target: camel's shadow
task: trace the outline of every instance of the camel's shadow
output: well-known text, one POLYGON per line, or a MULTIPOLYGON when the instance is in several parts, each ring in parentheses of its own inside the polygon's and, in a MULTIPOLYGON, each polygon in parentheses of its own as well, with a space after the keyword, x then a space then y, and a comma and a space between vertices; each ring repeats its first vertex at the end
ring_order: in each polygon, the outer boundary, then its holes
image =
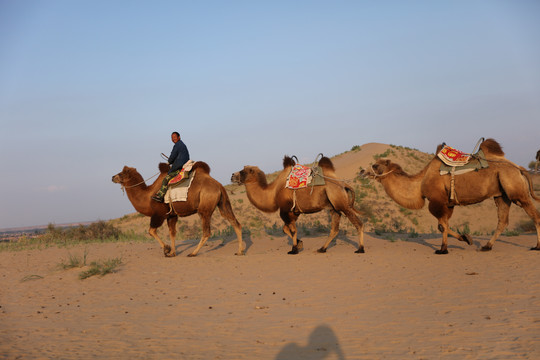
MULTIPOLYGON (((427 247, 434 251, 439 250, 442 242, 442 234, 432 233, 434 234, 417 234, 413 236, 408 233, 369 233, 372 237, 390 242, 405 241, 403 242, 413 243, 427 247)), ((449 236, 448 239, 448 249, 454 249, 465 250, 473 247, 475 250, 480 251, 484 243, 488 241, 490 237, 478 236, 473 237, 473 243, 470 247, 464 242, 449 236)), ((498 239, 497 241, 505 242, 502 240, 498 239)), ((518 246, 518 244, 512 244, 518 246)))
POLYGON ((292 342, 284 346, 276 356, 274 360, 289 360, 304 359, 321 360, 329 357, 338 359, 339 360, 345 360, 345 357, 340 345, 337 337, 332 329, 327 325, 320 325, 314 329, 309 336, 308 344, 305 346, 301 346, 296 343, 292 342))
MULTIPOLYGON (((222 235, 210 237, 204 245, 203 249, 205 249, 204 253, 211 253, 220 249, 224 247, 230 243, 234 243, 233 246, 237 245, 237 239, 235 233, 227 235, 222 235)), ((185 253, 191 253, 193 248, 197 246, 200 240, 199 238, 189 238, 181 241, 177 241, 176 250, 178 255, 182 255, 185 253)), ((242 238, 244 246, 244 253, 247 254, 248 250, 253 244, 250 231, 242 230, 242 238)), ((236 252, 237 248, 233 251, 236 252)))
MULTIPOLYGON (((442 234, 433 233, 431 234, 417 234, 413 236, 408 233, 386 233, 366 232, 365 234, 371 237, 393 243, 400 241, 417 244, 430 249, 435 252, 440 249, 442 240, 442 234)), ((489 241, 490 237, 485 235, 475 235, 473 238, 473 244, 470 246, 463 242, 450 236, 448 239, 448 249, 463 250, 473 249, 480 252, 485 244, 489 241)), ((340 230, 335 239, 329 244, 328 249, 335 247, 338 239, 341 243, 345 243, 357 248, 359 245, 356 239, 356 235, 349 236, 349 232, 340 230)), ((496 242, 510 245, 522 248, 529 248, 526 244, 521 243, 502 238, 498 238, 496 242)), ((299 232, 299 236, 298 240, 314 238, 318 238, 324 234, 314 234, 306 235, 299 232)), ((288 245, 292 246, 292 239, 288 238, 288 245)))
MULTIPOLYGON (((338 234, 331 242, 328 246, 327 250, 332 248, 337 245, 337 239, 344 243, 351 245, 357 249, 359 245, 358 241, 352 240, 348 235, 348 231, 340 230, 338 234)), ((320 239, 321 237, 326 239, 329 233, 320 232, 322 233, 314 232, 316 233, 311 232, 307 232, 300 230, 298 233, 297 241, 302 241, 308 239, 320 239)), ((282 235, 287 236, 287 245, 292 247, 293 243, 291 238, 284 233, 282 235)), ((323 243, 320 244, 322 247, 323 243)))

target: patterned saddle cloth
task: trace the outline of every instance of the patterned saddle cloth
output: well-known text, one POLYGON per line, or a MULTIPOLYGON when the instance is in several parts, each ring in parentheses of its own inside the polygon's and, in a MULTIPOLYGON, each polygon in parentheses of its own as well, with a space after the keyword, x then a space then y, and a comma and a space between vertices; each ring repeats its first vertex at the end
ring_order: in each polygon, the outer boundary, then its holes
POLYGON ((190 160, 184 164, 180 172, 175 177, 171 179, 168 183, 169 186, 177 184, 188 177, 194 163, 196 163, 192 160, 190 160))
POLYGON ((451 173, 458 175, 472 171, 488 167, 488 163, 482 150, 479 150, 475 155, 466 153, 446 145, 445 144, 437 155, 442 162, 443 162, 440 167, 440 175, 445 175, 451 173))
POLYGON ((188 192, 192 182, 196 174, 196 170, 194 171, 187 171, 183 180, 169 186, 165 195, 164 198, 165 203, 170 203, 180 201, 187 201, 188 192))
POLYGON ((309 185, 313 186, 324 185, 325 183, 324 179, 322 176, 322 169, 318 167, 311 168, 303 165, 295 165, 292 169, 287 178, 286 187, 292 189, 299 189, 307 187, 309 185))

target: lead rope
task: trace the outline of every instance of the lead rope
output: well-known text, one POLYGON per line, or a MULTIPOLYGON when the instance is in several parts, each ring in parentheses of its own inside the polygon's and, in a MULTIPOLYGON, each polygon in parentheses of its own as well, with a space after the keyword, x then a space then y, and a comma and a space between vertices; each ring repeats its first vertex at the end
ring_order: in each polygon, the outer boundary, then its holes
POLYGON ((147 181, 159 175, 161 173, 159 172, 154 175, 134 185, 126 186, 122 184, 121 183, 121 188, 124 194, 125 194, 125 189, 127 189, 135 187, 145 183, 147 181))

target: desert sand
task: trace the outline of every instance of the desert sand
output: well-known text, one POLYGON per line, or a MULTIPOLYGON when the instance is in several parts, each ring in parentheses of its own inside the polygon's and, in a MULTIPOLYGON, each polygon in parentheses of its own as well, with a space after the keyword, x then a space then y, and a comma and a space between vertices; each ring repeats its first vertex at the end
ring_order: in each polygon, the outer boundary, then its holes
POLYGON ((165 258, 157 243, 114 243, 0 253, 0 358, 7 359, 397 359, 540 359, 540 283, 539 252, 529 251, 537 236, 532 234, 501 238, 490 253, 477 250, 489 237, 476 237, 473 247, 451 238, 448 255, 435 255, 433 251, 440 246, 440 235, 425 235, 414 239, 398 236, 389 240, 367 233, 365 254, 355 254, 356 237, 341 235, 325 254, 316 253, 324 237, 304 237, 304 251, 297 255, 286 255, 291 245, 285 236, 246 237, 247 256, 235 256, 235 239, 210 241, 196 258, 185 257, 197 243, 197 239, 179 241, 177 258, 165 258), (59 270, 58 265, 73 256, 82 257, 86 251, 89 261, 120 257, 123 263, 113 274, 81 280, 77 276, 83 269, 59 270))
MULTIPOLYGON (((177 258, 165 258, 157 242, 95 244, 0 253, 0 359, 366 359, 540 359, 540 252, 528 250, 536 244, 536 235, 501 236, 490 253, 477 251, 487 241, 497 222, 496 210, 492 200, 454 211, 451 226, 469 225, 475 243, 471 246, 450 238, 448 255, 434 255, 441 243, 441 235, 431 230, 438 224, 426 207, 407 216, 387 197, 379 184, 375 184, 362 199, 383 222, 399 217, 403 227, 412 227, 415 219, 418 238, 406 234, 376 235, 370 222, 366 223, 365 254, 354 254, 358 246, 355 231, 342 232, 324 255, 315 251, 325 242, 324 234, 303 237, 304 249, 297 255, 287 255, 292 243, 283 235, 269 235, 255 229, 253 224, 282 225, 277 215, 258 212, 247 200, 244 187, 228 186, 234 210, 244 228, 252 230, 245 238, 246 256, 235 256, 237 243, 234 237, 211 239, 195 259, 186 257, 199 242, 195 237, 180 237, 177 241, 177 258), (72 256, 82 258, 86 252, 88 262, 121 257, 122 263, 113 274, 81 280, 77 277, 83 269, 60 270, 58 266, 72 256)), ((344 179, 354 179, 360 167, 368 167, 376 155, 383 153, 412 173, 418 172, 432 156, 408 149, 371 143, 333 158, 337 175, 344 179)), ((147 231, 149 218, 130 216, 115 223, 121 228, 147 231)), ((514 205, 510 215, 510 229, 529 217, 514 205)), ((213 230, 228 226, 219 215, 214 215, 213 230)), ((325 221, 327 215, 306 215, 300 219, 325 221)), ((196 216, 180 219, 179 224, 189 223, 200 226, 196 216)), ((119 188, 119 201, 128 201, 119 188)), ((276 170, 281 165, 281 156, 276 156, 276 170)), ((159 231, 166 240, 166 226, 159 231)), ((341 219, 342 230, 349 223, 341 219)))

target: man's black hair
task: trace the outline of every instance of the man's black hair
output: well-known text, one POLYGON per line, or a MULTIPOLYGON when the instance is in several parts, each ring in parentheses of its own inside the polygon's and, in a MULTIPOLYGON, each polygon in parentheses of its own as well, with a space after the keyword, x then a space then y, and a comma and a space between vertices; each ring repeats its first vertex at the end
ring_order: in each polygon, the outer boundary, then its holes
POLYGON ((175 131, 170 135, 176 134, 179 138, 180 136, 180 134, 176 131, 175 131))

